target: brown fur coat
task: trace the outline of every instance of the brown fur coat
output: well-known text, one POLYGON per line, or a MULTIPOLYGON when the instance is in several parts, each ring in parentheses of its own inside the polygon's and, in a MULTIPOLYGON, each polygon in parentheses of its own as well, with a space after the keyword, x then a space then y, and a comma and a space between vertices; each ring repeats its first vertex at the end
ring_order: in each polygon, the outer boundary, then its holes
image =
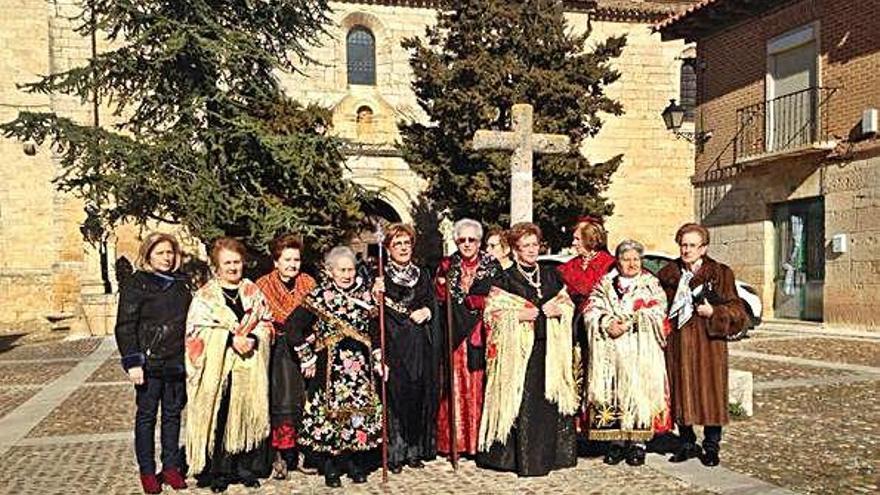
MULTIPOLYGON (((728 353, 726 336, 737 332, 746 325, 748 317, 742 302, 736 294, 734 274, 730 268, 705 256, 702 265, 689 285, 692 289, 711 286, 715 295, 713 306, 714 314, 708 319, 695 314, 680 330, 676 321, 671 321, 673 331, 669 337, 666 352, 667 370, 670 381, 673 418, 680 425, 723 425, 728 423, 728 353)), ((682 272, 683 262, 679 258, 662 269, 657 275, 667 295, 668 303, 672 305, 682 272)))

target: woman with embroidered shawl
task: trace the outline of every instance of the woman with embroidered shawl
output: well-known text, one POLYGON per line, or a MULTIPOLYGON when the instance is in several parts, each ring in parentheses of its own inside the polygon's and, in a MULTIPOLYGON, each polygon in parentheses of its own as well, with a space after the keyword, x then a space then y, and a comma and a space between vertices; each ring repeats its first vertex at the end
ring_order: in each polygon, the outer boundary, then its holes
POLYGON ((307 386, 307 399, 298 441, 301 446, 310 449, 322 467, 326 485, 330 487, 341 487, 341 473, 345 470, 353 482, 358 484, 367 482, 368 454, 381 444, 382 426, 382 408, 373 374, 381 362, 376 316, 377 312, 369 286, 356 275, 356 258, 349 247, 340 246, 332 249, 324 259, 329 276, 305 298, 302 304, 292 312, 285 326, 288 345, 299 357, 304 376, 310 379, 307 386))
POLYGON ((450 407, 454 407, 456 423, 456 445, 458 452, 473 456, 477 453, 479 429, 483 404, 483 387, 485 367, 483 313, 484 294, 469 296, 470 287, 478 281, 490 280, 500 272, 500 265, 494 257, 480 250, 483 233, 482 225, 477 221, 465 218, 457 221, 452 229, 457 251, 441 260, 434 279, 435 293, 442 314, 446 314, 446 304, 450 301, 453 327, 444 331, 452 333, 453 348, 452 365, 448 364, 449 358, 446 351, 442 352, 443 362, 436 435, 437 451, 444 454, 452 453, 452 421, 450 407))
POLYGON ((571 330, 574 307, 556 270, 537 264, 542 232, 535 224, 523 222, 514 225, 509 232, 509 243, 516 252, 516 263, 493 280, 481 281, 471 289, 471 294, 487 294, 483 318, 491 330, 487 342, 486 386, 484 408, 481 420, 478 464, 484 467, 515 472, 521 476, 543 476, 554 470, 574 466, 576 462, 575 434, 573 414, 577 411, 578 399, 573 370, 573 340, 571 330))
POLYGON ((645 443, 657 433, 668 431, 671 426, 668 404, 668 383, 666 374, 664 350, 669 329, 665 316, 666 297, 656 277, 642 268, 643 245, 635 241, 625 239, 616 249, 617 267, 603 277, 592 293, 584 316, 589 342, 588 393, 589 439, 612 442, 603 462, 613 465, 626 459, 627 464, 634 466, 643 465, 645 457, 645 443))
POLYGON ((437 308, 434 299, 430 272, 411 262, 416 235, 413 226, 396 222, 387 227, 384 243, 390 258, 385 270, 384 279, 376 279, 374 290, 384 292, 386 340, 386 364, 389 368, 388 389, 388 462, 392 473, 401 473, 404 463, 411 468, 424 468, 424 460, 434 459, 436 452, 435 439, 436 427, 435 418, 437 409, 439 358, 442 340, 439 329, 437 308))
POLYGON ((191 470, 199 474, 199 486, 209 486, 215 492, 224 492, 230 483, 239 483, 252 488, 261 486, 257 478, 267 476, 269 468, 268 436, 270 432, 269 412, 268 369, 272 328, 270 310, 262 293, 255 283, 243 278, 243 267, 246 251, 240 241, 226 237, 215 240, 211 252, 211 259, 216 276, 195 293, 187 318, 186 349, 187 388, 189 400, 186 427, 186 448, 191 470))
POLYGON ((288 470, 298 467, 302 470, 304 466, 299 462, 296 447, 296 436, 300 426, 305 398, 305 384, 300 368, 298 357, 290 351, 284 338, 284 325, 288 317, 316 285, 312 277, 300 271, 303 245, 299 237, 292 234, 284 234, 269 243, 275 269, 255 282, 265 296, 273 317, 273 335, 270 362, 270 411, 272 430, 271 445, 275 451, 275 460, 273 464, 273 476, 277 479, 286 479, 288 470))

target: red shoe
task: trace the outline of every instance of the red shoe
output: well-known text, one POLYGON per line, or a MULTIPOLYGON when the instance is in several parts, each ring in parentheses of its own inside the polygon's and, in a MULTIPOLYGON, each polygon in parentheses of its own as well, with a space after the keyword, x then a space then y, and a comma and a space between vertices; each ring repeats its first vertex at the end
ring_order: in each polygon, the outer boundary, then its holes
POLYGON ((188 488, 185 479, 177 468, 173 467, 163 468, 162 474, 163 482, 167 484, 176 490, 182 490, 188 488))
POLYGON ((144 492, 148 494, 160 494, 162 490, 161 482, 155 474, 144 474, 140 474, 140 479, 144 492))

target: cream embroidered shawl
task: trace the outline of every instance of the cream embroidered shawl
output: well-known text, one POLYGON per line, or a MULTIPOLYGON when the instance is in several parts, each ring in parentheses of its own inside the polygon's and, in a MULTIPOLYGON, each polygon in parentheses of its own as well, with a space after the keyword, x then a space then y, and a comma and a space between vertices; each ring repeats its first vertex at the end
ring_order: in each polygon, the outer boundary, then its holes
POLYGON ((228 376, 232 374, 228 419, 225 426, 223 450, 234 453, 252 449, 269 435, 268 372, 272 315, 263 294, 254 283, 246 279, 241 282, 239 293, 245 313, 240 323, 226 304, 219 282, 214 278, 196 292, 188 313, 186 328, 187 409, 186 434, 187 457, 192 472, 197 473, 204 468, 207 456, 214 450, 216 422, 222 396, 228 376), (252 352, 243 356, 226 344, 230 333, 241 335, 254 334, 259 342, 252 352))
POLYGON ((584 320, 589 339, 588 402, 595 405, 613 405, 621 410, 621 430, 651 429, 653 417, 666 408, 666 373, 664 352, 667 330, 665 323, 666 297, 655 276, 645 272, 637 276, 633 284, 619 297, 613 283, 618 272, 614 270, 602 278, 592 292, 585 313, 584 320), (614 319, 618 319, 635 327, 614 340, 606 332, 614 319))
MULTIPOLYGON (((486 347, 487 357, 485 398, 480 430, 479 449, 486 452, 494 442, 505 442, 519 412, 523 394, 526 370, 534 341, 534 322, 522 322, 518 320, 518 311, 533 304, 521 297, 493 286, 489 293, 483 315, 485 321, 491 330, 486 347)), ((545 364, 545 396, 549 402, 556 403, 561 414, 573 414, 577 410, 578 400, 572 364, 573 346, 571 331, 574 306, 564 288, 552 301, 559 305, 563 313, 560 318, 547 318, 547 352, 545 364)))

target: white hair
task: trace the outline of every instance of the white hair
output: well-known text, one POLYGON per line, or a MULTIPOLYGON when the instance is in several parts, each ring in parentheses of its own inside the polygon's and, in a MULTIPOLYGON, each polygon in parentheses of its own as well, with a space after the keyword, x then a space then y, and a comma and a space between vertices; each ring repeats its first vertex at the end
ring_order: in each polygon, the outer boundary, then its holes
POLYGON ((623 254, 629 251, 636 251, 641 258, 644 254, 644 246, 636 240, 626 239, 619 243, 616 248, 615 253, 615 257, 619 259, 623 254))
POLYGON ((483 229, 481 223, 475 220, 467 218, 463 218, 454 223, 453 232, 454 239, 459 239, 462 231, 468 228, 474 228, 477 232, 477 237, 482 240, 483 234, 483 229))
POLYGON ((356 257, 354 252, 349 246, 336 246, 327 253, 324 258, 324 262, 327 268, 335 267, 339 259, 346 258, 352 261, 352 263, 356 265, 356 257))

